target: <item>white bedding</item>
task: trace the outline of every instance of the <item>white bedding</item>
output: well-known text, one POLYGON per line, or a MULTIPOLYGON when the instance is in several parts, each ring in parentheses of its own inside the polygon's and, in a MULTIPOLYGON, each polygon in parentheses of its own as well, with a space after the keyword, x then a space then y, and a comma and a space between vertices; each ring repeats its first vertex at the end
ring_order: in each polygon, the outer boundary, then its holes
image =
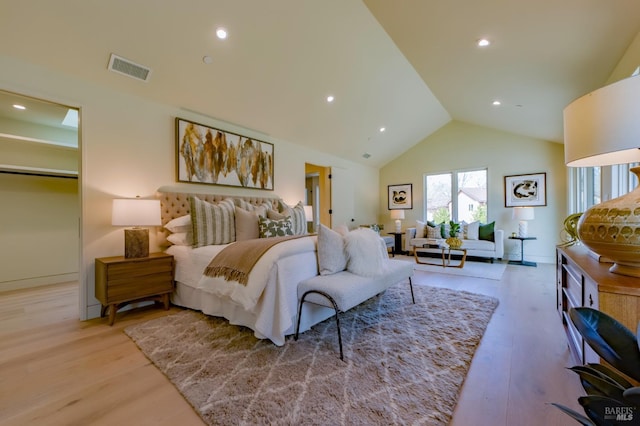
MULTIPOLYGON (((176 281, 178 285, 171 301, 175 304, 199 310, 206 314, 225 317, 232 323, 246 326, 252 328, 257 338, 269 338, 277 345, 283 345, 285 336, 294 332, 298 305, 297 286, 299 282, 318 274, 316 247, 316 235, 290 240, 275 245, 262 256, 251 272, 246 286, 234 281, 227 281, 221 277, 210 277, 202 275, 204 270, 214 256, 223 249, 225 245, 200 247, 195 249, 187 246, 172 246, 166 251, 176 259, 176 281)), ((301 326, 302 330, 308 329, 312 324, 330 316, 332 312, 328 310, 315 308, 315 312, 310 314, 311 321, 301 326)))

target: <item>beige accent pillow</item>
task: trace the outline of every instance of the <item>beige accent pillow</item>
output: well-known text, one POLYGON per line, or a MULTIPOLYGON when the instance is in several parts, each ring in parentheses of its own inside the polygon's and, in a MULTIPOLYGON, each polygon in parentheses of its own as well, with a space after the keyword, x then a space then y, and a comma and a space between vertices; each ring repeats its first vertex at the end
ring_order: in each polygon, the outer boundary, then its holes
POLYGON ((268 209, 266 217, 269 219, 274 220, 281 220, 286 218, 288 216, 287 215, 276 211, 272 209, 268 209))
POLYGON ((426 223, 418 220, 416 220, 416 238, 424 238, 426 235, 426 223))
POLYGON ((249 211, 236 206, 235 211, 236 241, 240 241, 259 238, 259 215, 258 211, 249 211))
POLYGON ((347 261, 344 245, 343 236, 339 233, 330 229, 324 225, 320 224, 318 229, 317 246, 318 263, 320 275, 331 275, 346 269, 347 261))
POLYGON ((426 237, 432 239, 440 239, 442 238, 440 226, 433 227, 428 225, 426 225, 427 234, 426 237))

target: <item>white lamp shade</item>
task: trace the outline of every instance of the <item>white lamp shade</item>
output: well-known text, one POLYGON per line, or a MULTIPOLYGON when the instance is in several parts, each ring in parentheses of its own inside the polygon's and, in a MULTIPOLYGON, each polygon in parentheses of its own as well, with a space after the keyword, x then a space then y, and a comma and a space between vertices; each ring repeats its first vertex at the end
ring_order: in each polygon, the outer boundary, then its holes
POLYGON ((523 221, 532 220, 535 218, 534 211, 535 210, 531 207, 514 207, 513 210, 512 215, 512 219, 517 220, 523 221))
POLYGON ((112 225, 117 226, 157 226, 161 225, 161 212, 159 200, 149 200, 137 198, 133 199, 114 199, 112 207, 112 225))
POLYGON ((310 205, 305 205, 303 206, 304 210, 307 223, 308 222, 312 222, 313 220, 313 207, 310 205))
POLYGON ((565 162, 568 167, 585 167, 623 164, 640 161, 640 119, 639 115, 640 107, 640 77, 636 76, 622 80, 594 91, 574 101, 564 109, 564 136, 565 162))
POLYGON ((390 217, 395 220, 403 220, 405 219, 404 210, 391 210, 390 217))

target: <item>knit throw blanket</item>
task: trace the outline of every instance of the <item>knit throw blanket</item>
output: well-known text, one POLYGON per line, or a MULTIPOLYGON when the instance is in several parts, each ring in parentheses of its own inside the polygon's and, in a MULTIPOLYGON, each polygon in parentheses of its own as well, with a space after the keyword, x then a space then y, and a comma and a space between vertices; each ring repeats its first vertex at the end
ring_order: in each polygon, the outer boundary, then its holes
POLYGON ((310 236, 308 235, 294 235, 290 236, 273 237, 238 241, 226 247, 214 257, 204 271, 205 275, 211 277, 223 277, 228 281, 236 281, 241 284, 247 286, 249 275, 253 267, 266 251, 275 245, 288 240, 310 236))

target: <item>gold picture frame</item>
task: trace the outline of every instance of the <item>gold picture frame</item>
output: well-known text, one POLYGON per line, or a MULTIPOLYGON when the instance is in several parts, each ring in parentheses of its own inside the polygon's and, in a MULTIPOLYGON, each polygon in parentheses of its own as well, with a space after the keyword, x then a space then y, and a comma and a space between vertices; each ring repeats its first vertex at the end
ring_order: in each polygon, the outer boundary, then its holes
POLYGON ((274 190, 274 144, 176 117, 176 181, 181 182, 197 183, 268 190, 274 190))

